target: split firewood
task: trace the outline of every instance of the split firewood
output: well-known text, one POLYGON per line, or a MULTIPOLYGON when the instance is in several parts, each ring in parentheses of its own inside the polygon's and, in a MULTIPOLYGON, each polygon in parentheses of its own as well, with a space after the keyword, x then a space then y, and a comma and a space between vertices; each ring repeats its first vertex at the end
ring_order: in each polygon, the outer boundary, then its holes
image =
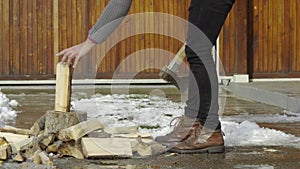
POLYGON ((40 142, 41 143, 39 143, 41 148, 45 150, 47 147, 49 145, 54 141, 55 137, 55 135, 53 134, 49 134, 49 135, 43 138, 40 142))
POLYGON ((41 151, 42 150, 38 150, 34 152, 32 158, 32 162, 35 164, 42 164, 41 158, 39 154, 41 151))
POLYGON ((130 139, 122 138, 82 138, 81 142, 83 153, 84 154, 86 158, 111 157, 129 158, 133 156, 132 151, 131 144, 129 140, 130 139))
POLYGON ((34 137, 31 143, 28 148, 24 154, 24 157, 30 160, 32 160, 34 156, 34 153, 38 152, 36 151, 41 151, 41 149, 39 145, 40 139, 39 137, 34 137))
POLYGON ((30 137, 27 135, 23 135, 10 133, 0 132, 0 137, 4 137, 9 143, 13 143, 22 141, 30 137))
POLYGON ((152 149, 150 144, 146 143, 143 142, 140 136, 139 138, 137 138, 138 143, 137 143, 135 147, 137 151, 138 154, 143 157, 150 156, 152 155, 152 149))
POLYGON ((15 154, 19 152, 19 151, 23 151, 26 150, 32 145, 33 137, 29 138, 28 138, 19 142, 10 143, 12 149, 12 153, 15 154))
POLYGON ((59 147, 61 146, 63 142, 59 140, 55 142, 47 147, 46 152, 49 153, 56 153, 57 152, 59 147))
POLYGON ((24 162, 25 159, 24 158, 20 152, 16 153, 18 154, 13 158, 13 161, 20 162, 24 162))
POLYGON ((45 129, 45 126, 46 114, 45 114, 42 116, 36 121, 35 122, 31 128, 30 127, 30 132, 34 135, 36 135, 41 131, 45 129))
POLYGON ((70 156, 74 157, 78 159, 84 159, 84 155, 83 155, 80 144, 72 144, 69 142, 66 143, 59 147, 58 151, 57 152, 62 155, 66 156, 70 156))
POLYGON ((7 160, 9 158, 10 154, 9 155, 10 151, 10 146, 8 142, 4 137, 0 137, 0 160, 7 160))
POLYGON ((111 137, 115 137, 130 138, 139 138, 137 137, 146 138, 151 138, 151 134, 147 133, 142 133, 136 132, 138 133, 123 134, 117 134, 111 135, 111 137))
POLYGON ((59 131, 58 135, 58 139, 64 141, 77 140, 84 136, 85 135, 90 133, 96 130, 102 129, 103 127, 103 126, 99 119, 90 119, 92 120, 85 121, 73 126, 63 130, 59 131))
POLYGON ((87 113, 85 112, 68 112, 64 113, 60 112, 50 111, 46 113, 45 128, 45 134, 51 134, 59 132, 61 130, 68 128, 77 124, 83 121, 86 121, 87 117, 87 113))
POLYGON ((66 63, 59 63, 57 64, 56 73, 56 83, 55 102, 55 111, 61 112, 65 113, 70 111, 70 99, 71 91, 72 69, 70 65, 66 63))
POLYGON ((42 162, 42 164, 49 165, 49 166, 53 166, 53 160, 47 155, 48 154, 44 152, 40 152, 39 155, 42 162))
POLYGON ((27 129, 23 129, 17 128, 10 126, 5 126, 1 128, 0 131, 3 132, 18 134, 25 135, 32 135, 31 131, 27 129))
POLYGON ((138 127, 136 126, 132 126, 130 127, 108 127, 104 128, 104 130, 106 133, 113 134, 124 134, 137 133, 138 131, 138 127))
POLYGON ((161 154, 167 151, 167 147, 164 146, 158 143, 152 139, 146 138, 142 138, 141 140, 137 139, 130 139, 131 144, 133 153, 134 152, 136 152, 143 157, 146 156, 150 155, 150 146, 151 148, 151 153, 152 155, 156 155, 161 154), (141 143, 142 141, 142 145, 141 143))

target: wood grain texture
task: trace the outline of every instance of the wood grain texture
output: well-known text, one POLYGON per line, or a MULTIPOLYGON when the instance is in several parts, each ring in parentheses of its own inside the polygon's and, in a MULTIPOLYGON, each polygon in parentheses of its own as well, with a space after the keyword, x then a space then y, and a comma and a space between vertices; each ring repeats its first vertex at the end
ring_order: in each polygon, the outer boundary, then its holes
MULTIPOLYGON (((61 50, 79 43, 85 40, 89 30, 109 2, 109 0, 20 0, 2 0, 0 4, 1 23, 0 38, 0 79, 54 79, 56 63, 60 60, 53 55, 61 50)), ((295 77, 300 71, 300 26, 299 22, 300 12, 300 0, 238 0, 235 4, 226 21, 222 30, 220 40, 220 57, 227 75, 238 73, 249 73, 252 77, 256 75, 270 77, 274 76, 287 77, 295 77)), ((76 71, 79 78, 111 78, 116 71, 125 78, 133 74, 138 74, 138 78, 158 78, 159 68, 170 61, 170 53, 175 54, 179 50, 183 43, 171 37, 150 33, 154 30, 164 33, 176 33, 185 29, 177 27, 174 19, 158 18, 152 15, 140 16, 133 21, 124 20, 127 29, 119 29, 114 34, 115 39, 111 39, 94 49, 81 62, 76 71), (129 35, 136 34, 119 42, 110 49, 110 47, 118 37, 129 35), (143 51, 151 48, 156 48, 167 51, 161 56, 152 50, 143 51), (132 54, 136 54, 118 70, 119 64, 132 54), (135 33, 145 31, 149 33, 137 34, 135 33)), ((187 19, 190 0, 134 0, 129 14, 148 12, 157 12, 169 14, 187 19)), ((179 70, 186 73, 188 68, 184 67, 179 70)))

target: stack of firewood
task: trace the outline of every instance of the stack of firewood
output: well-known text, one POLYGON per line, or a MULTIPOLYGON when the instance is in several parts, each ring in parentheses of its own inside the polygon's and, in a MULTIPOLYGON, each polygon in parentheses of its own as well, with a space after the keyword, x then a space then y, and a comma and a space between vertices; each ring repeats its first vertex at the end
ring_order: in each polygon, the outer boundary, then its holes
POLYGON ((155 142, 151 139, 151 135, 138 133, 138 127, 109 128, 105 128, 98 119, 91 119, 87 120, 87 113, 79 112, 70 112, 71 76, 71 70, 70 65, 60 62, 57 66, 56 89, 55 110, 48 112, 33 124, 30 129, 21 129, 9 126, 6 126, 0 129, 0 160, 12 159, 17 162, 23 162, 29 160, 37 164, 53 165, 52 157, 58 157, 71 156, 80 159, 101 157, 99 158, 116 157, 129 158, 135 156, 144 157, 155 154, 160 153, 165 151, 164 147, 155 142), (99 133, 106 133, 105 138, 99 137, 99 133))
POLYGON ((58 131, 53 130, 49 130, 49 126, 45 127, 46 120, 47 116, 53 116, 53 112, 48 113, 40 119, 32 126, 30 130, 26 129, 20 129, 8 126, 1 128, 0 137, 0 160, 6 160, 12 158, 13 160, 18 162, 22 162, 26 159, 30 160, 37 164, 44 164, 51 165, 53 164, 52 159, 48 156, 54 154, 61 156, 72 156, 79 159, 84 159, 84 155, 82 151, 81 144, 81 138, 89 133, 103 128, 101 122, 97 119, 93 119, 79 123, 75 125, 62 129, 58 131))
MULTIPOLYGON (((54 117, 52 116, 67 115, 56 112, 49 112, 41 118, 29 129, 21 129, 9 126, 6 126, 0 129, 0 160, 5 160, 12 159, 17 162, 31 161, 36 164, 53 165, 53 158, 61 158, 67 156, 74 157, 78 159, 93 158, 106 158, 110 157, 125 158, 131 158, 135 156, 144 157, 163 152, 166 149, 152 140, 150 134, 144 134, 138 133, 138 127, 108 128, 104 128, 99 119, 92 119, 78 123, 69 127, 57 128, 60 125, 54 125, 48 121, 53 121, 54 117)), ((62 118, 59 117, 60 120, 67 120, 62 118)), ((69 119, 68 121, 73 121, 69 119)))

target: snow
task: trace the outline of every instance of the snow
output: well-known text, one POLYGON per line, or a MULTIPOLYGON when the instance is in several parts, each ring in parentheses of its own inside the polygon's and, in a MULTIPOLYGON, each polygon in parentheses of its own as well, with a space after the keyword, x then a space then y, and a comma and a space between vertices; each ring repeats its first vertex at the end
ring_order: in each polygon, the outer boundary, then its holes
MULTIPOLYGON (((139 132, 144 133, 150 133, 154 138, 169 133, 173 127, 169 124, 174 118, 183 115, 185 104, 172 101, 164 96, 134 94, 126 95, 105 95, 97 94, 89 98, 81 99, 72 102, 72 107, 77 111, 83 111, 88 112, 88 118, 99 118, 105 126, 110 127, 140 126, 139 132)), ((233 146, 292 146, 300 149, 300 138, 277 130, 259 127, 257 123, 267 122, 272 123, 300 122, 300 114, 285 111, 281 114, 264 114, 229 116, 225 116, 221 117, 222 129, 225 135, 225 145, 229 147, 233 146)), ((0 126, 6 122, 15 119, 17 113, 13 108, 19 105, 17 101, 8 99, 0 90, 0 126)))
MULTIPOLYGON (((139 129, 140 132, 151 133, 154 138, 158 136, 168 134, 172 129, 170 123, 174 118, 182 115, 184 111, 184 104, 170 101, 168 98, 144 95, 101 95, 97 94, 92 98, 79 100, 72 102, 73 106, 76 110, 89 112, 87 116, 99 118, 107 126, 113 127, 132 126, 139 126, 143 125, 150 126, 158 126, 160 127, 151 129, 147 128, 139 129)), ((222 129, 225 135, 225 145, 230 147, 231 146, 292 146, 300 149, 300 138, 294 136, 277 130, 259 127, 256 123, 259 122, 300 122, 300 118, 298 114, 294 114, 290 112, 285 112, 281 115, 263 115, 233 116, 221 117, 222 129)))
POLYGON ((13 110, 13 108, 18 106, 18 102, 15 100, 9 100, 6 96, 6 95, 1 92, 1 88, 0 90, 0 126, 2 125, 6 122, 12 120, 16 117, 17 114, 15 110, 13 110))
POLYGON ((153 137, 155 137, 169 132, 173 129, 169 124, 173 118, 182 115, 184 106, 183 104, 174 102, 162 97, 143 95, 130 94, 132 95, 96 95, 90 99, 84 99, 72 102, 72 107, 77 111, 83 111, 87 112, 89 118, 100 118, 103 124, 109 127, 138 126, 146 126, 146 128, 140 129, 140 132, 151 133, 153 137), (146 129, 148 128, 154 128, 152 129, 146 129))
POLYGON ((225 145, 228 146, 291 146, 300 148, 300 138, 296 137, 293 135, 284 133, 284 132, 272 129, 259 127, 256 123, 252 122, 246 120, 241 123, 225 121, 222 121, 222 129, 225 134, 225 145))

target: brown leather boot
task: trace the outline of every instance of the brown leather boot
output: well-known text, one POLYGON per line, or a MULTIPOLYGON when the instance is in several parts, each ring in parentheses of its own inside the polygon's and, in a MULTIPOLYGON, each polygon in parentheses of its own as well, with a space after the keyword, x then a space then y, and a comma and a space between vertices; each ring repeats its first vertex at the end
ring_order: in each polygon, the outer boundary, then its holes
POLYGON ((172 152, 185 154, 204 153, 221 153, 225 152, 224 141, 222 132, 219 130, 214 131, 212 130, 206 129, 203 127, 197 127, 192 133, 189 138, 178 144, 170 150, 172 152))
POLYGON ((194 128, 201 126, 199 125, 201 124, 197 121, 195 121, 195 119, 184 116, 180 116, 182 117, 177 117, 172 120, 171 123, 175 120, 179 120, 177 124, 174 128, 172 132, 164 136, 160 136, 156 137, 155 141, 161 144, 167 145, 181 142, 186 139, 190 136, 194 128))

